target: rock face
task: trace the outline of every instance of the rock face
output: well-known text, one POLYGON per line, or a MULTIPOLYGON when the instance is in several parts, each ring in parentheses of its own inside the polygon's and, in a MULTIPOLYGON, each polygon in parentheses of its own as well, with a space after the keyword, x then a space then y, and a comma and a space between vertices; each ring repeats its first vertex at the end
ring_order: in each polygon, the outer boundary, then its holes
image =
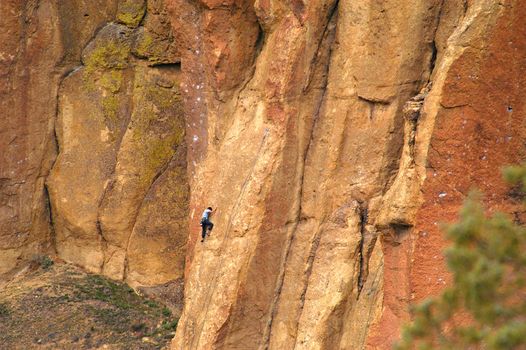
POLYGON ((0 200, 0 274, 9 271, 34 254, 52 249, 52 228, 49 221, 49 207, 44 183, 56 156, 56 148, 54 134, 54 118, 57 107, 57 93, 60 80, 78 61, 81 50, 97 28, 111 18, 116 10, 116 1, 100 1, 82 0, 65 2, 8 0, 0 2, 0 10, 2 14, 0 46, 0 112, 3 116, 0 131, 0 200))
POLYGON ((185 1, 173 0, 171 8, 175 33, 183 25, 184 13, 191 12, 194 25, 183 38, 200 38, 182 57, 182 70, 187 88, 187 116, 189 123, 206 127, 188 130, 196 136, 189 149, 191 198, 189 219, 195 223, 204 206, 216 206, 214 234, 203 244, 196 243, 199 227, 191 225, 185 277, 185 306, 172 349, 386 349, 398 338, 401 324, 409 319, 407 304, 439 291, 449 280, 440 252, 446 243, 436 224, 453 218, 471 185, 486 191, 488 209, 517 210, 518 203, 507 196, 498 171, 504 164, 520 162, 524 155, 524 77, 526 50, 521 22, 526 16, 526 6, 518 1, 434 1, 418 4, 401 1, 291 1, 219 2, 202 0, 193 10, 185 1), (241 25, 244 35, 233 35, 241 25))
POLYGON ((10 39, 20 36, 21 40, 2 40, 7 43, 18 43, 19 55, 12 55, 7 47, 1 57, 12 60, 3 74, 8 84, 4 95, 16 97, 1 108, 12 117, 8 118, 9 128, 1 136, 7 147, 6 164, 17 164, 6 168, 15 176, 2 175, 2 200, 5 204, 1 219, 6 221, 2 233, 4 240, 1 273, 17 266, 17 260, 30 258, 32 254, 54 251, 63 259, 99 273, 137 285, 151 286, 181 279, 184 266, 187 226, 188 187, 186 177, 185 125, 180 87, 180 55, 173 39, 165 4, 162 0, 138 1, 17 2, 7 3, 5 11, 13 17, 13 23, 5 23, 9 27, 20 28, 20 33, 5 33, 10 39), (40 35, 36 41, 33 33, 40 35))
POLYGON ((186 214, 187 198, 185 128, 181 95, 179 89, 179 58, 170 43, 170 26, 156 33, 157 27, 167 21, 165 13, 154 12, 159 2, 124 1, 120 3, 116 17, 122 23, 110 23, 101 28, 82 52, 82 65, 69 74, 63 81, 59 92, 56 130, 58 142, 59 154, 48 181, 54 223, 56 248, 59 256, 96 272, 134 284, 159 284, 182 277, 186 236, 186 214), (151 10, 144 19, 144 24, 138 28, 148 6, 151 10))
POLYGON ((4 1, 0 6, 3 14, 0 57, 2 112, 8 116, 0 134, 2 157, 0 172, 1 274, 37 253, 56 251, 58 256, 92 271, 147 287, 185 279, 185 304, 172 349, 385 349, 398 339, 401 325, 409 319, 408 304, 439 292, 450 280, 440 251, 447 245, 437 223, 453 219, 472 185, 485 192, 487 209, 517 212, 521 207, 500 181, 500 167, 524 160, 526 59, 526 4, 518 0, 433 0, 428 2, 344 0, 158 0, 76 1, 4 1), (202 245, 199 241, 199 216, 207 205, 215 208, 213 233, 202 245))

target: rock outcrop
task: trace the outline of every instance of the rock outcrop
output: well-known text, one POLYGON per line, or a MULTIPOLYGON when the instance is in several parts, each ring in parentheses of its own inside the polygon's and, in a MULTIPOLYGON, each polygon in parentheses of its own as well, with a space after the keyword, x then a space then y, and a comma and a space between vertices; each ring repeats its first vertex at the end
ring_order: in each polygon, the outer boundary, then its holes
POLYGON ((54 136, 54 122, 57 106, 58 87, 63 76, 76 65, 82 49, 87 43, 96 29, 114 16, 118 1, 97 1, 85 0, 62 2, 9 0, 0 2, 0 10, 2 14, 0 43, 0 112, 3 116, 0 131, 0 235, 0 273, 7 272, 35 254, 52 249, 52 230, 47 195, 44 184, 56 156, 56 142, 54 136))
MULTIPOLYGON (((203 43, 182 57, 183 74, 189 83, 188 104, 203 103, 207 112, 186 110, 190 124, 207 125, 189 151, 189 162, 195 162, 191 175, 191 222, 207 204, 217 208, 214 233, 205 244, 196 243, 198 227, 191 227, 185 281, 185 306, 172 349, 342 349, 387 348, 399 337, 401 324, 409 319, 408 304, 442 289, 449 279, 440 252, 446 244, 437 223, 452 219, 472 184, 488 193, 488 209, 503 208, 511 212, 516 205, 500 184, 500 166, 521 161, 524 155, 523 95, 526 48, 519 23, 526 17, 526 7, 518 1, 435 1, 419 4, 396 1, 255 1, 253 10, 250 2, 233 1, 226 4, 202 0, 194 11, 195 35, 203 43), (236 32, 241 10, 248 33, 260 26, 260 37, 216 34, 236 32), (191 83, 196 77, 186 63, 204 66, 196 86, 205 86, 204 93, 191 83), (209 30, 207 25, 219 21, 228 28, 209 30), (243 57, 235 50, 245 46, 243 57)), ((185 1, 172 1, 172 18, 183 18, 179 13, 185 1)))
POLYGON ((450 280, 441 253, 446 244, 438 223, 453 219, 471 186, 485 191, 488 210, 520 211, 520 204, 500 181, 500 167, 524 160, 526 60, 526 4, 518 0, 433 0, 428 2, 344 0, 136 0, 78 1, 2 1, 3 14, 0 56, 1 112, 8 117, 0 134, 2 153, 0 173, 1 273, 11 270, 35 254, 52 252, 91 271, 146 287, 184 280, 185 304, 172 349, 388 349, 399 336, 401 325, 409 319, 408 304, 439 292, 450 280), (199 242, 199 215, 207 205, 215 208, 213 233, 203 244, 199 242))
MULTIPOLYGON (((6 238, 4 242, 6 259, 2 259, 2 273, 17 266, 17 260, 30 258, 34 254, 56 251, 59 257, 89 270, 137 285, 151 286, 182 279, 186 247, 188 188, 186 170, 185 124, 180 86, 180 57, 163 0, 141 1, 127 0, 104 2, 83 1, 69 2, 12 2, 13 11, 6 10, 20 26, 19 56, 12 55, 21 62, 7 62, 6 81, 13 87, 4 94, 19 98, 18 104, 6 105, 5 111, 14 115, 9 121, 13 126, 3 138, 8 145, 7 161, 28 166, 27 172, 8 167, 19 178, 4 175, 2 200, 6 201, 4 220, 9 220, 14 224, 4 227, 6 238), (36 40, 32 37, 35 32, 43 37, 36 40), (26 53, 35 44, 34 54, 26 53)), ((4 55, 8 59, 10 54, 6 48, 4 55)))

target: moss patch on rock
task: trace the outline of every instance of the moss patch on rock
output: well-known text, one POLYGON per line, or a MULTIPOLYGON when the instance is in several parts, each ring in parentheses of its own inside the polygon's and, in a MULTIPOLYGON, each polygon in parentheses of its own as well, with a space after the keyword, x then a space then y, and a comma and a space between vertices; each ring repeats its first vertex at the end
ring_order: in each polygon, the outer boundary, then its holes
POLYGON ((105 44, 107 45, 96 47, 89 55, 86 60, 86 66, 93 69, 100 68, 113 68, 122 69, 128 66, 128 56, 130 52, 130 46, 123 43, 115 42, 109 42, 105 44))
POLYGON ((98 71, 102 71, 106 69, 125 69, 128 65, 128 58, 130 51, 130 47, 131 46, 116 42, 110 42, 105 45, 96 48, 85 58, 85 66, 83 76, 84 86, 89 91, 93 91, 96 86, 95 82, 96 78, 95 73, 98 71))
POLYGON ((114 126, 118 123, 119 117, 118 113, 120 104, 119 92, 121 88, 123 80, 123 72, 119 70, 111 70, 102 73, 99 80, 98 84, 102 90, 102 103, 101 101, 104 116, 106 121, 109 126, 114 126))
POLYGON ((123 79, 123 75, 122 71, 118 70, 111 70, 111 71, 103 73, 100 79, 100 83, 101 87, 114 94, 120 91, 122 85, 123 79))
POLYGON ((124 0, 119 3, 117 15, 117 20, 122 23, 131 28, 135 28, 139 25, 143 18, 145 14, 146 9, 146 5, 144 0, 124 0))
POLYGON ((140 178, 148 186, 162 166, 170 160, 178 146, 183 142, 185 131, 181 97, 178 91, 178 84, 174 82, 173 87, 169 88, 159 86, 154 83, 155 78, 141 79, 145 75, 138 72, 136 77, 140 77, 135 84, 134 94, 137 98, 135 104, 135 109, 131 124, 131 136, 134 143, 140 146, 140 154, 143 160, 140 178))
POLYGON ((118 119, 119 99, 117 95, 111 94, 102 98, 102 106, 104 115, 107 120, 107 121, 115 123, 118 119))
MULTIPOLYGON (((167 128, 167 133, 150 144, 146 146, 147 156, 145 179, 152 178, 162 165, 171 159, 176 149, 182 142, 185 134, 184 125, 177 117, 173 117, 166 120, 167 128)), ((169 89, 157 87, 154 88, 150 87, 147 91, 146 97, 153 101, 154 101, 155 106, 162 109, 167 109, 174 106, 178 100, 176 95, 169 89)), ((149 123, 156 122, 153 119, 149 123)))
POLYGON ((169 43, 156 35, 143 28, 140 28, 137 33, 132 51, 137 57, 147 59, 150 64, 167 63, 167 50, 169 50, 169 43))
MULTIPOLYGON (((97 77, 97 72, 103 72, 109 70, 121 70, 129 67, 129 58, 131 50, 131 30, 124 26, 113 24, 108 24, 97 34, 96 38, 87 45, 82 55, 82 61, 84 65, 83 78, 84 84, 88 91, 93 91, 95 88, 95 81, 97 77)), ((110 88, 112 84, 118 89, 120 78, 116 72, 102 78, 107 79, 101 82, 110 88)))

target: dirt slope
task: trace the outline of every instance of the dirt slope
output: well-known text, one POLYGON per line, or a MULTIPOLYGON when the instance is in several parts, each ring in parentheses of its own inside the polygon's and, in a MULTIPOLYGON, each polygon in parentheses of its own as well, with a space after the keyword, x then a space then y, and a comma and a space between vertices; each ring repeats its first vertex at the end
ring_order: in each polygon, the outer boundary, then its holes
MULTIPOLYGON (((162 349, 173 336, 178 319, 167 306, 150 298, 139 296, 128 286, 119 282, 113 282, 101 276, 87 274, 80 269, 66 264, 55 264, 46 257, 32 264, 30 270, 24 272, 9 282, 0 286, 0 349, 162 349)), ((174 301, 178 296, 170 295, 174 301)))

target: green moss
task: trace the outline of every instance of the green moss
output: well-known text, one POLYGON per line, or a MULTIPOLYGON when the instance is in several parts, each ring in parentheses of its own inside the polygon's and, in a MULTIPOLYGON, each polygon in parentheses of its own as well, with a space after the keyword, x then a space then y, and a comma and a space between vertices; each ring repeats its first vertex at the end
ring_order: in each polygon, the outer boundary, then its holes
POLYGON ((185 204, 183 203, 187 203, 187 199, 189 191, 189 189, 188 185, 186 181, 187 175, 186 171, 186 167, 182 166, 181 166, 177 168, 177 173, 176 171, 178 181, 175 184, 172 189, 172 194, 176 196, 176 198, 181 199, 181 200, 180 204, 182 208, 185 208, 185 204))
POLYGON ((160 139, 152 140, 146 148, 145 153, 146 160, 144 166, 144 172, 142 177, 142 180, 149 183, 155 176, 161 167, 168 161, 169 161, 175 152, 175 148, 181 143, 184 135, 184 130, 180 129, 176 129, 167 137, 160 139))
POLYGON ((84 89, 88 92, 93 92, 96 90, 96 86, 94 76, 93 74, 94 70, 86 68, 85 68, 82 75, 83 85, 84 89))
POLYGON ((134 28, 138 26, 145 14, 145 4, 143 0, 126 0, 120 3, 117 16, 117 20, 127 26, 134 28))
POLYGON ((151 48, 154 42, 154 40, 152 36, 147 32, 143 32, 141 36, 139 38, 136 45, 135 50, 136 54, 141 57, 148 57, 150 54, 151 48))
POLYGON ((105 89, 114 94, 120 91, 121 86, 122 84, 123 76, 122 71, 118 70, 112 70, 108 72, 104 72, 100 79, 100 86, 105 89))
POLYGON ((99 85, 103 90, 102 104, 103 112, 105 118, 107 123, 114 126, 118 122, 119 100, 119 95, 117 94, 120 90, 122 85, 123 75, 122 71, 118 70, 111 70, 103 73, 99 80, 99 85))
POLYGON ((136 45, 134 49, 135 54, 140 57, 147 58, 150 63, 158 63, 163 62, 163 57, 165 56, 167 47, 165 43, 156 39, 153 35, 146 31, 138 38, 136 45))
POLYGON ((184 135, 184 124, 182 120, 182 112, 177 107, 180 102, 180 98, 175 89, 166 89, 149 83, 148 85, 143 87, 140 82, 136 84, 137 89, 135 93, 140 94, 142 105, 140 109, 141 116, 135 120, 133 126, 134 133, 133 137, 135 143, 143 145, 142 152, 144 163, 143 171, 141 179, 145 184, 149 184, 152 179, 166 162, 170 160, 179 144, 183 141, 184 135), (169 111, 169 116, 165 115, 167 110, 169 111))
MULTIPOLYGON (((10 315, 10 310, 7 304, 5 303, 0 303, 0 317, 5 317, 10 315)), ((170 316, 169 314, 168 316, 170 316)))
POLYGON ((124 42, 111 41, 105 45, 97 47, 91 52, 89 54, 85 62, 87 67, 92 69, 101 68, 113 68, 122 69, 128 66, 128 56, 130 52, 130 48, 128 44, 124 42))
POLYGON ((177 103, 181 101, 180 94, 175 94, 173 90, 156 86, 150 86, 145 91, 147 99, 151 101, 156 106, 162 109, 167 109, 173 107, 177 103))
MULTIPOLYGON (((128 65, 128 57, 130 52, 130 48, 128 44, 123 42, 110 42, 105 45, 100 46, 96 48, 88 54, 85 60, 85 65, 83 75, 84 88, 88 91, 94 91, 96 86, 95 81, 95 73, 98 71, 103 71, 109 69, 117 70, 126 68, 128 65)), ((103 77, 103 86, 104 84, 110 89, 119 89, 122 78, 122 74, 119 75, 117 72, 112 72, 109 76, 103 77)))
POLYGON ((117 122, 118 118, 119 100, 118 96, 113 94, 110 94, 110 95, 103 97, 102 102, 103 111, 105 118, 109 121, 114 123, 117 122))

